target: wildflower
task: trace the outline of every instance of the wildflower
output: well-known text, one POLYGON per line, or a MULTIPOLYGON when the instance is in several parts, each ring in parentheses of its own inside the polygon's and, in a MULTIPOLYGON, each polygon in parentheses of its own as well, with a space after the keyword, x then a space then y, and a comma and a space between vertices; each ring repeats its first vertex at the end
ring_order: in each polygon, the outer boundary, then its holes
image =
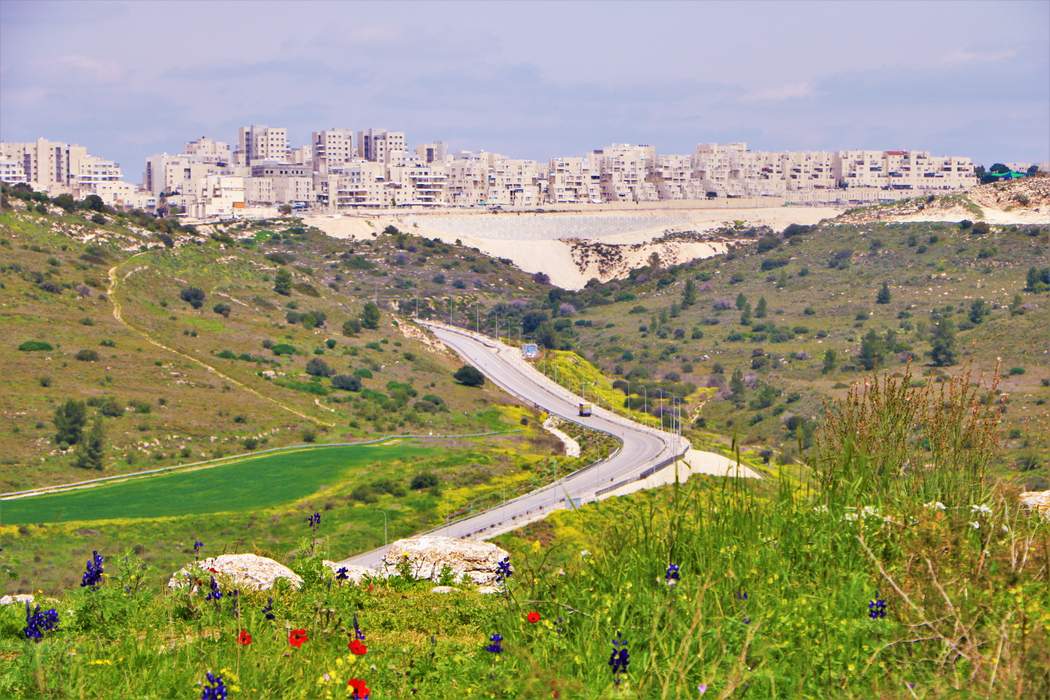
POLYGON ((580 553, 579 554, 581 558, 585 558, 589 557, 591 553, 590 553, 588 549, 581 549, 580 553))
POLYGON ((222 676, 214 675, 209 672, 206 675, 208 684, 204 686, 201 696, 201 700, 225 700, 227 697, 227 689, 223 681, 222 676))
POLYGON ((273 612, 273 600, 270 596, 266 605, 262 610, 263 613, 267 620, 275 620, 275 615, 273 612))
POLYGON ((195 559, 204 545, 200 540, 195 540, 193 547, 195 555, 195 559))
POLYGON ((490 644, 485 647, 485 650, 492 653, 502 653, 503 650, 502 645, 503 636, 498 633, 493 633, 490 638, 490 644))
POLYGON ((87 562, 85 571, 82 577, 81 587, 96 587, 101 583, 103 574, 103 565, 104 559, 97 551, 93 551, 93 555, 91 560, 87 562))
POLYGON ((879 597, 877 592, 874 600, 869 601, 868 610, 869 617, 873 620, 884 618, 886 615, 886 601, 880 598, 879 597))
POLYGON ((668 586, 675 586, 680 579, 680 567, 676 564, 672 563, 668 565, 665 575, 665 581, 668 586))
POLYGON ((319 512, 314 512, 308 519, 309 528, 313 529, 319 526, 321 520, 321 516, 319 512))
POLYGON ((706 683, 700 683, 697 688, 699 695, 703 695, 707 693, 708 687, 706 683))
POLYGON ((983 504, 978 505, 971 505, 971 512, 975 514, 982 515, 986 516, 992 513, 991 509, 987 506, 983 504))
POLYGON ((349 578, 348 573, 348 569, 345 567, 340 567, 336 572, 335 578, 338 580, 346 580, 349 578))
POLYGON ((357 678, 350 678, 347 683, 349 689, 352 689, 353 692, 351 697, 355 700, 367 700, 370 695, 370 690, 364 680, 357 678))
POLYGON ((748 593, 745 591, 737 591, 735 595, 737 600, 746 601, 748 600, 748 593))
POLYGON ((56 609, 49 609, 42 612, 38 604, 32 611, 28 600, 26 603, 26 626, 23 631, 27 639, 32 639, 38 642, 42 640, 44 633, 54 630, 60 620, 56 609))
POLYGON ((529 623, 532 624, 538 623, 541 618, 541 614, 535 611, 531 611, 527 614, 526 618, 529 623))
POLYGON ((944 511, 946 510, 946 506, 942 502, 938 501, 933 501, 924 504, 924 507, 935 510, 944 511))
POLYGON ((354 614, 353 619, 353 624, 355 632, 355 639, 361 641, 365 641, 366 637, 365 633, 361 629, 359 625, 358 619, 356 614, 354 614))
POLYGON ((308 640, 308 635, 305 629, 292 629, 289 634, 288 641, 290 645, 298 649, 308 640))
POLYGON ((503 582, 508 578, 514 574, 508 557, 506 557, 497 563, 496 577, 497 582, 503 582))
POLYGON ((620 675, 626 673, 629 665, 629 654, 626 643, 622 638, 621 633, 617 631, 617 635, 612 641, 613 648, 608 663, 613 675, 614 683, 618 686, 621 680, 620 675))
POLYGON ((972 521, 968 523, 970 527, 976 530, 980 529, 980 523, 977 521, 972 521))
POLYGON ((249 646, 252 642, 252 637, 250 633, 245 629, 241 629, 239 634, 237 638, 237 643, 243 646, 249 646))
POLYGON ((367 648, 365 644, 358 639, 352 639, 348 645, 348 648, 351 653, 356 656, 364 656, 367 652, 367 648))
POLYGON ((210 589, 206 597, 207 600, 215 600, 216 602, 222 598, 222 591, 213 575, 210 579, 210 589))

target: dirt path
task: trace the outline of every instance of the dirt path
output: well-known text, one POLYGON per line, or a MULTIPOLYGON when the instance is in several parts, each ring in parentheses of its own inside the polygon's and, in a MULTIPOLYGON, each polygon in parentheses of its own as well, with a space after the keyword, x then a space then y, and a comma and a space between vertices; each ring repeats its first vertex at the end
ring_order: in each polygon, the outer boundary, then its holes
MULTIPOLYGON (((133 325, 123 317, 123 310, 116 293, 118 280, 118 269, 122 263, 118 263, 109 269, 108 273, 109 281, 107 292, 108 297, 113 305, 113 315, 116 320, 127 328, 141 337, 154 346, 199 366, 229 383, 300 418, 325 427, 335 427, 334 423, 326 422, 302 412, 269 396, 263 394, 251 387, 197 358, 166 345, 151 337, 147 332, 133 325)), ((139 253, 129 258, 124 262, 129 262, 143 253, 139 253)), ((125 275, 125 279, 137 270, 133 269, 125 275)))

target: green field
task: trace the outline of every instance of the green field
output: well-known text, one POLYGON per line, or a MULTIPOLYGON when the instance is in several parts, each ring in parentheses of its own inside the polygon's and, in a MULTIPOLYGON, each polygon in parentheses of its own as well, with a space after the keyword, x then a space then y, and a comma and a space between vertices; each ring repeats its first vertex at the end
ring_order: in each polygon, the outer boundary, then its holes
POLYGON ((212 467, 120 482, 116 484, 69 492, 0 502, 0 524, 17 524, 100 520, 118 518, 151 518, 258 509, 297 500, 344 479, 349 471, 367 469, 373 474, 392 461, 428 454, 432 449, 412 443, 390 441, 371 445, 321 446, 298 449, 242 459, 212 467))

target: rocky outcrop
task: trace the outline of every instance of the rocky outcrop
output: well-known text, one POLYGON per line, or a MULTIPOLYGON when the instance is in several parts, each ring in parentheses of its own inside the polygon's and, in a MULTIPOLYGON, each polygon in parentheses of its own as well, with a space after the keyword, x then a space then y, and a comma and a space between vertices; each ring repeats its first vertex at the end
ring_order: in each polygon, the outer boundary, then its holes
POLYGON ((1050 521, 1050 490, 1045 491, 1040 491, 1022 492, 1019 497, 1021 504, 1039 514, 1050 521))
POLYGON ((248 590, 270 590, 279 579, 285 579, 296 589, 302 586, 303 580, 289 568, 272 559, 252 554, 227 554, 205 559, 182 568, 169 579, 168 586, 172 589, 180 588, 191 582, 194 577, 204 577, 212 575, 229 577, 237 588, 248 590))
POLYGON ((498 562, 510 556, 508 552, 491 543, 438 536, 421 536, 421 537, 399 540, 393 543, 385 556, 381 569, 387 575, 399 573, 405 566, 414 578, 438 581, 446 568, 455 581, 466 580, 479 585, 490 585, 497 582, 496 575, 498 562))
POLYGON ((32 603, 34 600, 34 594, 14 594, 12 595, 8 595, 0 596, 0 606, 16 604, 32 603))

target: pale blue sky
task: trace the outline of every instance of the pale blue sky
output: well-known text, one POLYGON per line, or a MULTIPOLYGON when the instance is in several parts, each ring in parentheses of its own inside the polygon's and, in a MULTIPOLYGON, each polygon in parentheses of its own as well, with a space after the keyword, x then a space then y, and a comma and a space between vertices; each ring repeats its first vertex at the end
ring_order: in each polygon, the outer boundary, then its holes
POLYGON ((76 142, 122 163, 127 179, 138 180, 147 154, 179 151, 183 143, 202 134, 233 143, 239 125, 253 122, 288 127, 294 146, 305 142, 313 128, 376 126, 406 131, 411 144, 443 138, 453 149, 487 149, 529 159, 578 154, 611 142, 650 143, 661 152, 690 152, 697 142, 745 140, 758 149, 920 148, 975 157, 976 161, 1050 159, 1050 1, 978 2, 496 3, 25 2, 0 0, 0 139, 29 140, 39 136, 76 142))

